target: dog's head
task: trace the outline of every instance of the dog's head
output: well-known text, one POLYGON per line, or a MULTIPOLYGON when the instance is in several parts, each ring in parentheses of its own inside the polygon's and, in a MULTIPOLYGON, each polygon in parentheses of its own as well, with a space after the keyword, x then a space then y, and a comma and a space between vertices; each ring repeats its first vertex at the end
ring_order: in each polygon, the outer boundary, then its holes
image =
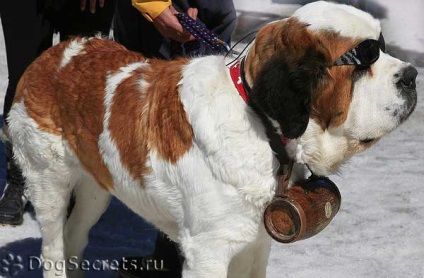
POLYGON ((264 113, 284 136, 292 139, 288 146, 289 154, 299 162, 307 163, 316 174, 327 175, 335 172, 342 163, 354 154, 366 149, 405 120, 415 108, 417 97, 415 88, 416 68, 385 53, 380 23, 370 15, 351 6, 319 1, 307 5, 296 11, 292 17, 268 24, 259 31, 255 41, 249 51, 245 64, 246 79, 252 88, 251 102, 264 113), (359 50, 361 57, 348 57, 359 50), (370 59, 369 64, 354 65, 370 59), (378 60, 372 61, 373 56, 377 56, 378 60))

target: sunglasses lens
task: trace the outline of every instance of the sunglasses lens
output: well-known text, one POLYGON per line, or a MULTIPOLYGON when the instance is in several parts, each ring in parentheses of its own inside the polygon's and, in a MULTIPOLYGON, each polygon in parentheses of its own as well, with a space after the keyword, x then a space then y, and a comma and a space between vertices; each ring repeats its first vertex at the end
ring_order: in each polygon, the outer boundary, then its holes
POLYGON ((380 42, 375 40, 366 40, 358 45, 356 48, 357 50, 357 56, 361 63, 361 65, 368 66, 369 66, 378 60, 380 52, 380 42))

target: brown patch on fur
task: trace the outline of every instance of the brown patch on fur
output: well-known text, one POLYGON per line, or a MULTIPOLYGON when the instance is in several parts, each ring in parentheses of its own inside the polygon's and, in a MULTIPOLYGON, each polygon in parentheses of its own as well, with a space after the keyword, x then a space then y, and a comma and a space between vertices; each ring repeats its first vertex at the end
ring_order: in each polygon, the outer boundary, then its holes
MULTIPOLYGON (((359 44, 363 40, 359 39, 355 39, 347 37, 341 37, 338 33, 331 31, 322 31, 315 34, 323 46, 328 49, 331 60, 333 64, 339 57, 359 44)), ((342 65, 338 67, 343 67, 342 65)))
POLYGON ((60 114, 59 107, 51 104, 56 101, 56 94, 52 87, 51 79, 59 65, 64 49, 68 46, 69 42, 58 44, 57 46, 46 51, 28 67, 19 81, 14 99, 14 102, 24 102, 29 116, 36 121, 40 130, 56 135, 60 135, 62 131, 60 121, 60 114))
MULTIPOLYGON (((69 42, 62 43, 48 50, 29 67, 20 82, 15 101, 23 101, 30 117, 36 121, 40 129, 46 132, 62 136, 79 159, 85 170, 92 174, 101 187, 108 189, 113 188, 113 178, 103 160, 98 144, 100 135, 103 131, 103 123, 105 116, 104 100, 107 77, 120 72, 120 68, 136 62, 146 62, 145 58, 137 53, 128 51, 122 46, 111 41, 99 39, 92 39, 87 41, 81 53, 71 59, 65 67, 59 69, 64 51, 69 42)), ((182 68, 187 62, 186 58, 175 61, 152 60, 149 66, 138 68, 116 88, 112 102, 108 128, 112 139, 117 147, 123 164, 135 179, 140 180, 149 170, 146 165, 148 151, 157 150, 159 157, 174 163, 191 148, 193 137, 192 130, 179 97, 178 84, 182 77, 182 68), (142 89, 138 80, 144 80, 149 85, 142 89)))
POLYGON ((150 85, 148 90, 149 117, 148 122, 150 134, 149 139, 151 147, 157 149, 159 156, 166 160, 174 163, 191 148, 193 141, 194 134, 179 96, 177 85, 182 77, 182 68, 187 62, 186 58, 171 62, 166 62, 158 60, 152 62, 152 70, 146 73, 145 79, 150 85), (165 78, 156 78, 159 71, 165 78))
POLYGON ((123 81, 117 88, 114 95, 110 109, 111 114, 108 125, 111 138, 114 142, 120 154, 121 161, 128 170, 134 179, 140 180, 144 174, 148 173, 149 169, 146 167, 146 163, 148 151, 147 139, 148 133, 147 126, 144 121, 143 110, 145 98, 138 82, 141 77, 139 74, 143 72, 140 68, 133 72, 131 76, 123 81))
POLYGON ((255 43, 251 48, 245 63, 246 77, 248 82, 252 84, 258 74, 261 70, 262 66, 281 53, 285 53, 284 56, 288 64, 293 64, 303 58, 307 49, 314 49, 324 54, 329 65, 322 65, 327 67, 327 75, 323 82, 319 84, 316 93, 312 95, 311 110, 311 117, 315 119, 319 122, 323 129, 333 126, 340 126, 346 119, 352 97, 353 85, 352 75, 355 68, 354 66, 332 66, 333 63, 343 54, 357 45, 361 41, 348 38, 342 37, 337 33, 328 31, 314 32, 308 30, 307 25, 300 22, 294 18, 290 18, 267 25, 258 32, 255 43))
POLYGON ((104 92, 106 77, 109 71, 117 70, 121 67, 133 62, 144 61, 144 57, 136 53, 127 50, 122 46, 109 40, 93 39, 86 42, 84 50, 80 55, 73 57, 69 63, 63 68, 59 69, 63 51, 69 42, 62 43, 46 51, 29 68, 23 77, 17 93, 16 101, 23 99, 28 113, 37 123, 41 130, 62 136, 68 142, 70 147, 78 157, 85 170, 92 174, 102 188, 108 189, 113 187, 113 180, 111 175, 102 159, 98 145, 99 136, 103 130, 104 106, 104 92))
POLYGON ((264 65, 271 59, 277 55, 284 53, 288 64, 292 64, 299 60, 304 56, 306 51, 312 47, 321 52, 326 56, 330 55, 317 36, 313 36, 315 35, 306 29, 307 25, 294 18, 288 18, 290 19, 281 20, 267 25, 260 30, 257 35, 253 46, 252 46, 246 59, 245 67, 247 80, 252 84, 264 65))
MULTIPOLYGON (((311 117, 317 120, 323 129, 339 126, 344 123, 347 117, 353 93, 353 73, 355 69, 355 66, 348 65, 346 66, 331 66, 327 68, 328 77, 326 79, 319 87, 313 98, 312 102, 311 117)), ((327 48, 331 58, 332 64, 342 55, 357 45, 361 41, 350 38, 342 37, 335 32, 323 31, 316 34, 322 44, 327 48)))
POLYGON ((122 161, 134 179, 139 180, 150 170, 145 166, 149 150, 156 150, 159 156, 163 159, 174 163, 191 148, 193 140, 193 132, 179 97, 178 84, 182 77, 182 66, 186 64, 188 60, 182 59, 181 60, 171 61, 152 60, 149 66, 135 70, 130 77, 126 79, 118 86, 113 98, 109 127, 113 139, 120 153, 122 161), (140 80, 144 80, 145 88, 140 87, 140 80), (158 78, 158 72, 161 76, 167 78, 158 78))
POLYGON ((352 75, 353 71, 352 67, 341 66, 343 67, 335 67, 328 69, 328 73, 329 77, 318 87, 317 91, 314 95, 312 101, 311 118, 316 119, 323 129, 326 129, 330 127, 336 127, 344 123, 347 117, 352 97, 353 88, 352 79, 352 75))

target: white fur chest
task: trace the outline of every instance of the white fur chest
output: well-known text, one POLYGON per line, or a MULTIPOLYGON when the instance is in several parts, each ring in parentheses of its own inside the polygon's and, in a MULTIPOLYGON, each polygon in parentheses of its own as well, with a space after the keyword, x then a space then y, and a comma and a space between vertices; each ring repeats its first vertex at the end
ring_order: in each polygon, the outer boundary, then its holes
POLYGON ((247 106, 236 90, 225 65, 223 57, 206 57, 193 60, 184 70, 180 96, 195 135, 192 155, 195 160, 202 160, 203 165, 217 182, 233 188, 247 200, 256 206, 261 207, 270 200, 274 194, 275 182, 275 171, 278 165, 270 147, 262 124, 251 108, 247 106))

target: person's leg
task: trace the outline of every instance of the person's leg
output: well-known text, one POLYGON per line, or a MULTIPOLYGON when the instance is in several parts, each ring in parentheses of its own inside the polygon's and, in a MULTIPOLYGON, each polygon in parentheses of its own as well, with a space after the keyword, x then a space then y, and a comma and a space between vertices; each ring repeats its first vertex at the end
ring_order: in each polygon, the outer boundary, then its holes
POLYGON ((9 78, 8 86, 5 98, 5 103, 3 115, 5 119, 10 109, 13 99, 18 81, 26 68, 40 53, 52 45, 52 31, 50 23, 44 16, 44 8, 36 3, 43 1, 30 1, 25 4, 25 8, 22 7, 22 2, 10 0, 0 1, 0 15, 4 34, 9 78))
POLYGON ((5 225, 20 225, 23 220, 23 213, 25 206, 26 202, 26 198, 24 194, 24 187, 25 183, 20 170, 16 163, 12 160, 13 154, 12 150, 12 146, 10 142, 5 142, 6 153, 7 167, 6 179, 7 181, 5 189, 3 194, 0 200, 0 224, 5 225))
POLYGON ((107 37, 110 31, 115 8, 116 4, 115 5, 116 0, 106 0, 104 6, 100 7, 97 5, 95 13, 91 13, 89 7, 90 1, 86 1, 87 5, 84 11, 81 11, 80 6, 80 1, 69 0, 64 2, 64 3, 57 13, 55 20, 55 29, 60 32, 60 37, 61 41, 65 40, 72 36, 91 36, 99 34, 107 37))
POLYGON ((182 271, 182 267, 184 259, 181 253, 177 244, 171 240, 163 232, 159 232, 155 242, 155 250, 153 256, 156 260, 163 260, 165 265, 172 271, 177 275, 175 276, 179 278, 182 271))
MULTIPOLYGON (((18 82, 26 68, 39 54, 50 46, 52 41, 52 31, 50 23, 44 16, 44 8, 41 1, 28 1, 23 9, 21 2, 12 0, 2 0, 0 3, 0 14, 5 41, 9 81, 6 93, 3 114, 5 121, 4 129, 7 130, 7 117, 12 104, 18 82)), ((26 200, 23 194, 24 188, 24 181, 20 170, 13 160, 13 152, 10 142, 6 142, 7 182, 3 195, 0 200, 0 224, 20 225, 23 220, 23 212, 26 200)))
POLYGON ((119 0, 117 3, 113 25, 114 39, 118 42, 122 44, 131 51, 135 51, 141 53, 146 57, 169 58, 169 48, 165 46, 167 40, 157 31, 153 24, 145 19, 138 10, 133 7, 130 0, 119 0))

